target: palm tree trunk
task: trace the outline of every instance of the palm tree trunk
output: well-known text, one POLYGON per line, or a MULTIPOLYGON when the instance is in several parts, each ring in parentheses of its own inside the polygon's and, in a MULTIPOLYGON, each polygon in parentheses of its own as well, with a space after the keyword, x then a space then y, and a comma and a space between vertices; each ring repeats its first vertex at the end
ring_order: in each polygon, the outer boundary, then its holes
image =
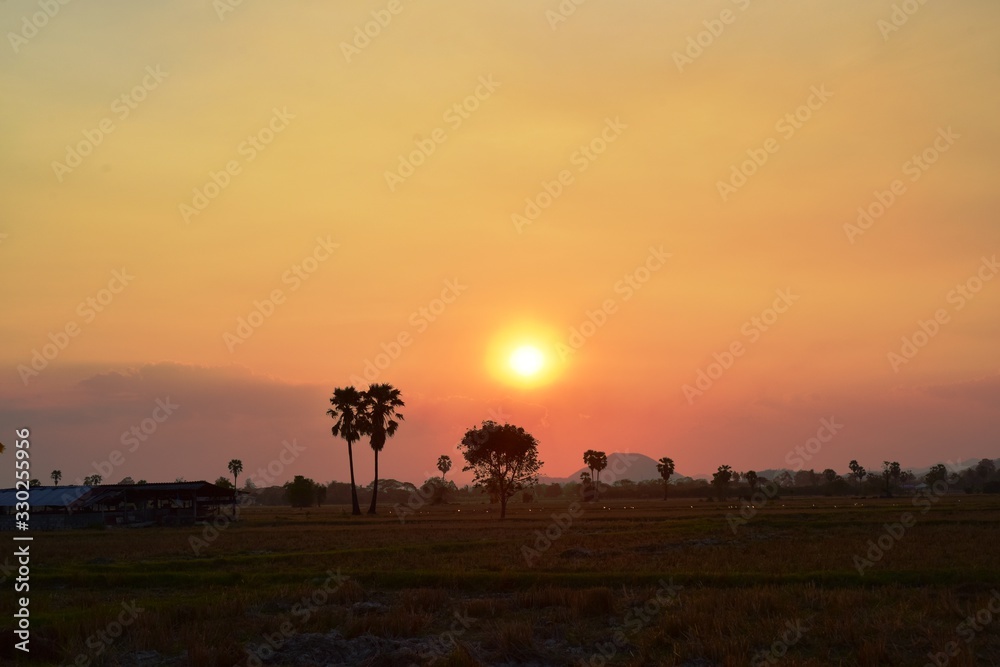
POLYGON ((376 514, 376 508, 378 488, 378 457, 379 453, 377 449, 375 451, 375 478, 373 484, 373 493, 370 506, 368 513, 370 515, 376 514))
POLYGON ((353 457, 352 444, 348 439, 349 463, 351 483, 352 505, 352 515, 361 515, 361 513, 356 490, 355 478, 353 464, 353 457))
POLYGON ((668 496, 668 491, 669 487, 667 481, 664 481, 664 495, 663 500, 667 500, 668 496))

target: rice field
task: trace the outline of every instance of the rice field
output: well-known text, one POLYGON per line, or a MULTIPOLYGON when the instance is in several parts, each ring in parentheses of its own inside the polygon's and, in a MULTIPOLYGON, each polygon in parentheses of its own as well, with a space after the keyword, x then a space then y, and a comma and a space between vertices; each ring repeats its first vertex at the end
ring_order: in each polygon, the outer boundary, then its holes
POLYGON ((1000 665, 1000 497, 963 495, 937 498, 773 500, 761 507, 688 500, 578 503, 512 503, 503 522, 490 504, 428 506, 401 521, 386 507, 379 518, 350 517, 346 507, 244 509, 239 520, 206 527, 37 533, 32 548, 30 661, 9 642, 0 651, 3 662, 46 665, 226 665, 673 665, 691 667, 751 665, 1000 665))

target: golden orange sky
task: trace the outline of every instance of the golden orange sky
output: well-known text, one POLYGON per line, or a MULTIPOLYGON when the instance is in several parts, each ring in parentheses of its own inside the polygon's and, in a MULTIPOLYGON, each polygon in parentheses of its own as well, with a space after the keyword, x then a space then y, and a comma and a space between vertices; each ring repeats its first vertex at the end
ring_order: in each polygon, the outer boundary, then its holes
MULTIPOLYGON (((831 0, 791 5, 774 1, 430 3, 397 0, 351 3, 56 3, 11 1, 0 6, 7 47, 0 60, 3 193, 0 202, 2 429, 33 428, 37 477, 59 467, 70 482, 120 450, 123 459, 106 478, 215 479, 236 456, 250 472, 271 462, 293 441, 306 448, 278 476, 346 480, 345 447, 330 437, 327 400, 334 387, 377 379, 402 389, 407 420, 380 459, 383 476, 422 482, 468 428, 487 418, 510 419, 539 438, 545 475, 564 476, 579 467, 585 448, 671 456, 682 474, 787 466, 788 455, 831 417, 845 425, 805 466, 843 471, 851 458, 875 468, 886 458, 910 467, 996 455, 1000 421, 1000 232, 996 176, 1000 165, 1000 5, 984 0, 933 3, 831 0), (536 345, 546 357, 540 382, 519 380, 505 361, 520 344, 536 345), (157 425, 133 451, 125 451, 122 436, 144 422, 157 425), (180 405, 158 422, 156 400, 180 405)), ((357 474, 370 481, 370 452, 360 453, 357 474)))

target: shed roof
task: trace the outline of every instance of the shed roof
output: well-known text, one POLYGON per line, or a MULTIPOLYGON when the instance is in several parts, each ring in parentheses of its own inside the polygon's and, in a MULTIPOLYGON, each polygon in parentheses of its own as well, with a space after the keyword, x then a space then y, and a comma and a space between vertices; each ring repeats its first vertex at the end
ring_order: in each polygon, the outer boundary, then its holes
MULTIPOLYGON (((64 506, 80 498, 91 490, 91 486, 41 486, 30 489, 29 496, 30 507, 43 507, 64 506)), ((8 489, 0 489, 0 507, 14 507, 18 501, 16 497, 17 489, 10 488, 8 489)))
MULTIPOLYGON (((32 508, 45 507, 86 506, 118 503, 123 496, 136 500, 158 498, 168 498, 175 494, 203 498, 230 498, 239 491, 222 487, 203 481, 190 482, 154 483, 128 485, 66 486, 41 486, 30 489, 29 501, 32 508)), ((16 497, 17 489, 0 489, 0 507, 14 507, 17 501, 16 497)))

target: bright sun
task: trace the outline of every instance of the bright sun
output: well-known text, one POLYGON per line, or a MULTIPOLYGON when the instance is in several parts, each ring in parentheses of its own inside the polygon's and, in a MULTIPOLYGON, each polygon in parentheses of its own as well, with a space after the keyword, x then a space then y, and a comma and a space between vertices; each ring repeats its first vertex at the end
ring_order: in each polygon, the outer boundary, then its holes
POLYGON ((515 372, 524 377, 530 377, 536 375, 542 368, 544 364, 544 358, 542 353, 538 348, 528 345, 524 345, 514 350, 510 357, 509 362, 511 367, 515 372))
POLYGON ((486 368, 494 379, 521 390, 532 390, 541 388, 557 380, 566 369, 566 361, 559 352, 561 339, 558 329, 530 320, 512 322, 494 334, 487 345, 485 359, 486 368))

